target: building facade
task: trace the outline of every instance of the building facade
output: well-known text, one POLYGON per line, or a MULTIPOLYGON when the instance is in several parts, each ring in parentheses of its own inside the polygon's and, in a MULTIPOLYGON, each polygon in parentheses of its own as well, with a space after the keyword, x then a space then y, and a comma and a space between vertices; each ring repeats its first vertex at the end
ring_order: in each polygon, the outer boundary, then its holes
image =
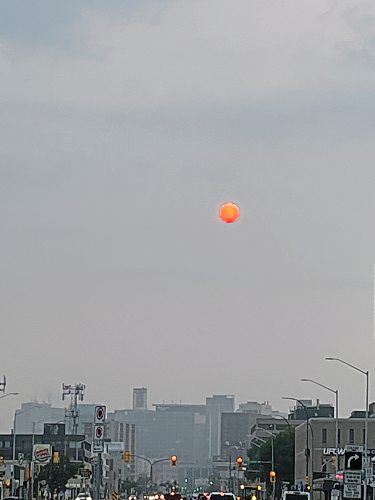
MULTIPOLYGON (((309 482, 323 472, 334 473, 336 469, 335 461, 336 453, 336 420, 333 418, 310 418, 308 426, 306 421, 302 423, 296 428, 295 437, 295 483, 305 483, 305 477, 307 474, 309 482), (310 456, 305 453, 307 440, 309 445, 310 456)), ((354 445, 365 446, 365 418, 339 418, 338 449, 338 453, 339 457, 338 470, 343 470, 343 458, 346 445, 354 445)), ((370 456, 375 458, 375 419, 370 418, 368 421, 368 447, 370 456)))

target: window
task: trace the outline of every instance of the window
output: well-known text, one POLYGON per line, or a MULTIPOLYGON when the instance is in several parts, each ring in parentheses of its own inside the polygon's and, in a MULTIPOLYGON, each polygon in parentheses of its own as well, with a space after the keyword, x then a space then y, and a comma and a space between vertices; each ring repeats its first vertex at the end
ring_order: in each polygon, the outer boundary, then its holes
POLYGON ((354 429, 349 429, 349 444, 354 444, 355 440, 354 439, 354 429))
POLYGON ((327 430, 328 429, 324 428, 322 430, 322 444, 327 444, 327 430))

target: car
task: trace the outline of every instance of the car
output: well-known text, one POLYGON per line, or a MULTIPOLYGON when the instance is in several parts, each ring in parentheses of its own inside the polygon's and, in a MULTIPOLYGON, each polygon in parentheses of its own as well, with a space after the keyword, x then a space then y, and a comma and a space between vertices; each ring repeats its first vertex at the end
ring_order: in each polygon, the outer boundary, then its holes
POLYGON ((237 500, 236 497, 233 493, 227 492, 213 492, 209 494, 208 499, 209 500, 237 500))
POLYGON ((80 492, 76 498, 74 499, 77 500, 92 500, 90 493, 84 492, 80 492))

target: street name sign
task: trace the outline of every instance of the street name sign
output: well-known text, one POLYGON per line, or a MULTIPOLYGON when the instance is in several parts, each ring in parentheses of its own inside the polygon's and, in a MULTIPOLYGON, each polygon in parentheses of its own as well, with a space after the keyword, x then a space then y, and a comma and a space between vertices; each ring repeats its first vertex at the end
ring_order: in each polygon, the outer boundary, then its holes
POLYGON ((363 458, 362 452, 356 451, 345 451, 345 455, 344 468, 345 471, 361 471, 362 469, 362 456, 363 458))
POLYGON ((344 478, 344 482, 345 484, 360 485, 362 481, 361 476, 361 471, 345 471, 344 478))
POLYGON ((361 485, 345 484, 344 485, 343 495, 345 499, 346 498, 361 499, 361 485))
POLYGON ((345 453, 346 451, 351 452, 363 452, 363 446, 357 445, 346 445, 345 448, 345 453))

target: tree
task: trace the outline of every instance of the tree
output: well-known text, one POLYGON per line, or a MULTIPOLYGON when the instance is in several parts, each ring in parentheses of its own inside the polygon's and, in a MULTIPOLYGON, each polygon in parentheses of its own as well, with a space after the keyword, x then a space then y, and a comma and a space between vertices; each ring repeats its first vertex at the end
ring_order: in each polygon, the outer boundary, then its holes
MULTIPOLYGON (((295 453, 294 428, 290 427, 289 429, 280 433, 274 437, 274 468, 276 472, 277 482, 286 481, 292 483, 294 482, 294 469, 295 453)), ((263 442, 259 448, 253 448, 248 451, 249 460, 252 462, 260 461, 259 465, 255 463, 251 464, 251 469, 258 469, 260 473, 248 472, 245 475, 250 479, 257 475, 261 481, 268 481, 271 468, 272 451, 271 438, 268 438, 265 444, 263 442)))
POLYGON ((54 464, 52 461, 50 462, 42 468, 37 478, 38 481, 44 480, 48 485, 50 492, 55 490, 60 491, 65 490, 65 486, 69 479, 73 477, 78 474, 78 469, 83 465, 78 463, 72 463, 66 455, 60 455, 60 460, 58 464, 54 464))

